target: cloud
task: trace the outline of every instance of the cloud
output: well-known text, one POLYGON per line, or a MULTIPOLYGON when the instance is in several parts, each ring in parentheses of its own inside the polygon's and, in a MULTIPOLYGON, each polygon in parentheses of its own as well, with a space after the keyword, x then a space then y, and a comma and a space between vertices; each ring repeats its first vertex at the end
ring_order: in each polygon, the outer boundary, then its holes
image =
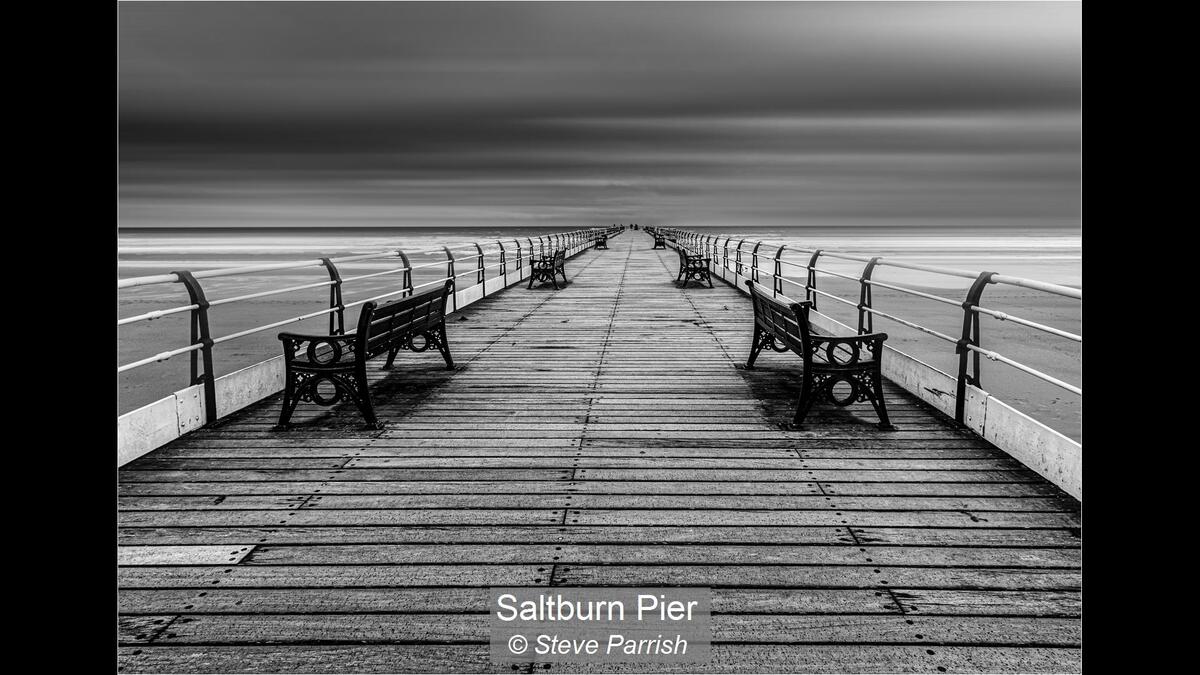
POLYGON ((1079 217, 1081 32, 1077 3, 158 3, 119 4, 120 226, 378 224, 491 224, 494 218, 574 226, 631 218, 664 223, 725 219, 725 223, 931 219, 1077 226, 1079 217))

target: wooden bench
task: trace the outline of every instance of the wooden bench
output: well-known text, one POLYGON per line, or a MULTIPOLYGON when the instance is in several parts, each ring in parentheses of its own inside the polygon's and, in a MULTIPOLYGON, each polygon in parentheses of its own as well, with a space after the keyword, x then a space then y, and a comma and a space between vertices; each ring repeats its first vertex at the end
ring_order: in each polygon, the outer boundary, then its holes
POLYGON ((676 243, 675 249, 678 255, 680 269, 675 283, 681 288, 686 287, 687 283, 694 278, 698 282, 707 281, 711 289, 713 286, 709 270, 709 264, 712 258, 707 258, 700 254, 689 254, 683 246, 676 243))
POLYGON ((594 248, 608 250, 607 239, 607 235, 600 235, 596 241, 594 248))
POLYGON ((665 237, 661 235, 656 234, 654 237, 654 242, 653 249, 666 249, 665 237))
POLYGON ((555 277, 559 274, 563 275, 564 283, 568 280, 565 273, 565 250, 561 249, 554 252, 552 256, 543 256, 539 258, 531 258, 531 271, 528 288, 531 288, 536 280, 553 282, 555 290, 560 289, 555 277))
POLYGON ((894 429, 889 420, 883 395, 880 367, 886 333, 875 333, 846 337, 816 335, 810 331, 808 317, 812 302, 784 303, 751 281, 747 279, 754 311, 754 332, 745 368, 752 369, 760 352, 766 347, 778 352, 792 351, 803 359, 803 378, 799 400, 792 424, 792 428, 800 428, 814 401, 827 401, 843 407, 859 401, 870 401, 879 418, 879 429, 894 429), (849 389, 842 397, 834 389, 840 383, 845 383, 849 389))
POLYGON ((286 372, 285 389, 279 427, 286 428, 296 405, 302 401, 331 407, 345 398, 353 402, 372 428, 382 428, 377 419, 371 402, 366 374, 366 361, 385 353, 389 354, 383 369, 391 369, 397 352, 402 348, 421 353, 435 346, 442 355, 449 370, 454 367, 446 336, 445 323, 446 302, 454 283, 448 279, 442 288, 381 304, 369 301, 363 305, 355 333, 345 335, 308 335, 284 332, 277 335, 283 344, 286 372))

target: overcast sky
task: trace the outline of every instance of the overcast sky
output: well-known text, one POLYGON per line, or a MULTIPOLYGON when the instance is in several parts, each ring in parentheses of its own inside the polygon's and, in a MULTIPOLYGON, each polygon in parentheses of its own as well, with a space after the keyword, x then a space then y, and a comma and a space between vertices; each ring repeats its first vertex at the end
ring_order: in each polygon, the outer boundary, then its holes
POLYGON ((1081 12, 1079 3, 685 3, 237 3, 122 2, 119 10, 120 226, 573 226, 618 222, 694 225, 987 225, 1079 227, 1081 168, 1081 12))

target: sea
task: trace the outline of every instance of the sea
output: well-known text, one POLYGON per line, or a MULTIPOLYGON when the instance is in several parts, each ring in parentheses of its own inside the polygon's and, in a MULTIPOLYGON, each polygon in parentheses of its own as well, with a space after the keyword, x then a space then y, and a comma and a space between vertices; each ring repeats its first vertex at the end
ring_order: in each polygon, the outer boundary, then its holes
MULTIPOLYGON (((572 228, 479 228, 313 229, 130 229, 117 232, 117 277, 121 279, 184 270, 192 271, 346 257, 403 250, 416 269, 413 283, 430 283, 446 273, 446 246, 458 260, 456 273, 474 268, 478 243, 492 265, 502 245, 510 261, 519 246, 524 250, 540 236, 572 228)), ((1046 228, 859 227, 693 228, 703 234, 731 238, 731 251, 741 242, 746 262, 757 241, 764 258, 785 243, 783 273, 803 285, 805 266, 813 250, 949 268, 964 272, 988 271, 1082 289, 1082 232, 1078 229, 1046 228)), ((883 265, 872 278, 941 298, 937 301, 876 288, 874 307, 955 338, 962 330, 962 310, 948 301, 961 302, 971 279, 883 265)), ((1078 441, 1082 439, 1082 397, 999 363, 987 362, 981 383, 985 389, 1078 441)), ((981 325, 984 346, 1076 386, 1082 386, 1082 343, 990 318, 981 325)), ((240 332, 328 307, 328 289, 321 286, 221 305, 210 310, 214 337, 240 332)), ((1016 287, 988 286, 981 305, 1077 334, 1082 333, 1082 302, 1016 287)), ((118 415, 157 400, 189 384, 189 356, 181 355, 118 374, 118 415)), ((190 328, 187 312, 118 327, 118 366, 188 345, 190 328)), ((276 333, 286 330, 323 331, 329 323, 323 316, 254 333, 219 345, 215 351, 218 376, 280 354, 276 333)), ((328 278, 324 268, 316 264, 301 268, 203 280, 209 301, 319 282, 328 278)), ((958 366, 953 343, 878 317, 874 329, 889 332, 889 343, 951 373, 958 366)), ((117 319, 188 304, 186 292, 178 283, 117 290, 117 319)), ((857 304, 859 285, 844 277, 858 278, 864 264, 824 255, 819 262, 818 288, 857 304)), ((346 303, 400 289, 402 274, 382 274, 343 285, 346 303)), ((400 257, 387 257, 338 265, 343 278, 396 270, 400 257)), ((818 296, 818 309, 849 325, 857 325, 856 309, 818 296)), ((358 310, 349 310, 347 320, 351 325, 358 310)), ((649 238, 636 231, 624 236, 649 238)))

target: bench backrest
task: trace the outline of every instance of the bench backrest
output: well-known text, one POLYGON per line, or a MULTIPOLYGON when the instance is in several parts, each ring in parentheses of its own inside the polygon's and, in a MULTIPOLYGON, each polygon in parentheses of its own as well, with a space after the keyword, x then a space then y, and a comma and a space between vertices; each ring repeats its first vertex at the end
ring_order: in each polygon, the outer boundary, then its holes
POLYGON ((688 256, 700 256, 701 254, 697 252, 694 252, 682 245, 675 242, 676 244, 675 249, 680 260, 680 265, 686 265, 688 256))
POLYGON ((812 302, 786 303, 774 297, 764 290, 762 286, 747 279, 756 324, 780 342, 807 360, 809 352, 806 346, 810 338, 810 331, 808 325, 808 313, 812 302))
POLYGON ((562 267, 565 262, 565 249, 560 249, 555 252, 554 257, 554 263, 555 267, 562 267))
POLYGON ((365 303, 361 312, 356 333, 359 348, 368 358, 389 350, 396 340, 406 335, 420 334, 440 325, 444 321, 447 298, 453 287, 452 280, 446 280, 443 287, 412 296, 379 304, 372 302, 365 303))

